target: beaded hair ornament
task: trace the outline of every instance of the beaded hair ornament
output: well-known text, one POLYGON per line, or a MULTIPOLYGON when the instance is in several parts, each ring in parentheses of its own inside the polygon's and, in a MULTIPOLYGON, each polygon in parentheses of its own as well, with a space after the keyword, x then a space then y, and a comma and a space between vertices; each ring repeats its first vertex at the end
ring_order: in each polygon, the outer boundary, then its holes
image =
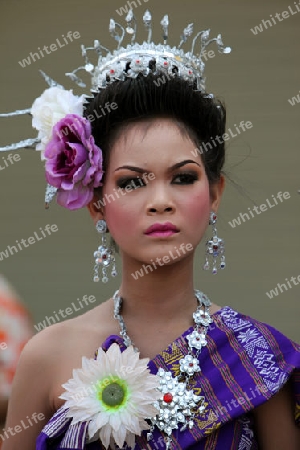
MULTIPOLYGON (((95 144, 90 121, 83 117, 84 105, 91 96, 83 95, 79 97, 73 94, 72 90, 66 90, 42 71, 40 71, 49 86, 40 97, 35 100, 31 108, 0 114, 1 118, 28 114, 32 116, 32 127, 38 130, 38 136, 2 147, 0 151, 11 151, 23 148, 31 148, 41 151, 41 159, 45 161, 45 171, 47 183, 44 205, 48 208, 50 201, 56 196, 60 205, 72 210, 85 206, 92 200, 94 188, 101 186, 101 180, 103 176, 102 163, 102 150, 95 144)), ((91 93, 95 96, 101 90, 116 81, 123 81, 129 78, 135 78, 139 75, 160 74, 170 77, 178 76, 190 83, 194 90, 205 92, 204 72, 206 56, 206 48, 215 41, 219 53, 231 53, 231 47, 224 47, 220 33, 216 38, 209 38, 210 29, 198 32, 193 38, 190 51, 186 52, 181 48, 193 34, 193 24, 189 24, 183 31, 178 47, 167 46, 169 22, 168 14, 164 16, 160 23, 163 30, 163 44, 152 43, 152 17, 148 9, 144 14, 143 21, 147 34, 147 40, 140 44, 135 41, 137 29, 136 19, 131 8, 125 19, 127 24, 125 28, 110 18, 109 31, 118 44, 117 49, 112 52, 95 40, 93 48, 80 45, 85 64, 65 74, 80 87, 87 87, 77 74, 82 69, 91 76, 91 93), (92 64, 87 55, 89 50, 94 50, 98 58, 97 65, 92 64), (131 43, 126 47, 122 46, 126 35, 131 36, 131 43), (200 41, 200 52, 196 53, 196 46, 200 41)), ((206 96, 213 98, 212 94, 206 96)))

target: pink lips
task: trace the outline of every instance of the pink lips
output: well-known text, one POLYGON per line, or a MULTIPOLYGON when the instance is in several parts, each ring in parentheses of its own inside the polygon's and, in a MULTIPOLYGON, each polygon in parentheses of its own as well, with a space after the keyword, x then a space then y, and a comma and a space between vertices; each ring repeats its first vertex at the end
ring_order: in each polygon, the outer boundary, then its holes
POLYGON ((179 231, 176 226, 169 222, 162 224, 158 223, 151 225, 145 232, 145 234, 153 236, 162 237, 167 237, 172 235, 178 232, 179 231))

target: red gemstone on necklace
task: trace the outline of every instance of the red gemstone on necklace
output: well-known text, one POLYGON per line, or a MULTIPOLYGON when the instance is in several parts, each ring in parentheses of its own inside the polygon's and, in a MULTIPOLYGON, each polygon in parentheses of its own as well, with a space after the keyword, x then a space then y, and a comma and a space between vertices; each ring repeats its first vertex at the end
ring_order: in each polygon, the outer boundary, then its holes
POLYGON ((173 395, 170 393, 166 393, 165 395, 164 393, 163 400, 163 401, 167 403, 171 403, 173 399, 173 395))
POLYGON ((193 363, 191 363, 190 362, 189 367, 193 367, 193 363))

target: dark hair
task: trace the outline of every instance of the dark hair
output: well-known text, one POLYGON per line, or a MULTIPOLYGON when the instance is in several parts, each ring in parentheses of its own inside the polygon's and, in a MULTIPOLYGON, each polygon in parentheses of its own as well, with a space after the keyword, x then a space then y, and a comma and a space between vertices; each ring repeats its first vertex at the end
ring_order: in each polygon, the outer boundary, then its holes
POLYGON ((124 81, 115 81, 95 95, 85 107, 84 117, 92 116, 96 119, 92 121, 92 131, 96 144, 102 149, 104 170, 108 165, 110 148, 124 126, 134 122, 139 122, 146 119, 164 117, 173 119, 181 125, 181 129, 195 144, 200 152, 210 185, 219 180, 225 157, 225 150, 224 141, 220 139, 225 132, 226 112, 224 105, 206 94, 195 90, 191 84, 178 76, 170 77, 158 72, 157 74, 150 74, 146 77, 141 74, 136 78, 129 78, 124 81), (106 103, 114 103, 118 106, 105 115, 103 107, 106 103))

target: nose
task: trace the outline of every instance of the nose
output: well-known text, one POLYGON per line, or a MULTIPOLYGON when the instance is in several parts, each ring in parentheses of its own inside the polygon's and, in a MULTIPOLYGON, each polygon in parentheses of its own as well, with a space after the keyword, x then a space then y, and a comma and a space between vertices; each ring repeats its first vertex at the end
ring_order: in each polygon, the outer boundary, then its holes
POLYGON ((149 215, 166 213, 171 214, 175 212, 175 205, 170 193, 166 187, 158 186, 156 188, 151 190, 150 197, 147 207, 147 214, 149 215))

